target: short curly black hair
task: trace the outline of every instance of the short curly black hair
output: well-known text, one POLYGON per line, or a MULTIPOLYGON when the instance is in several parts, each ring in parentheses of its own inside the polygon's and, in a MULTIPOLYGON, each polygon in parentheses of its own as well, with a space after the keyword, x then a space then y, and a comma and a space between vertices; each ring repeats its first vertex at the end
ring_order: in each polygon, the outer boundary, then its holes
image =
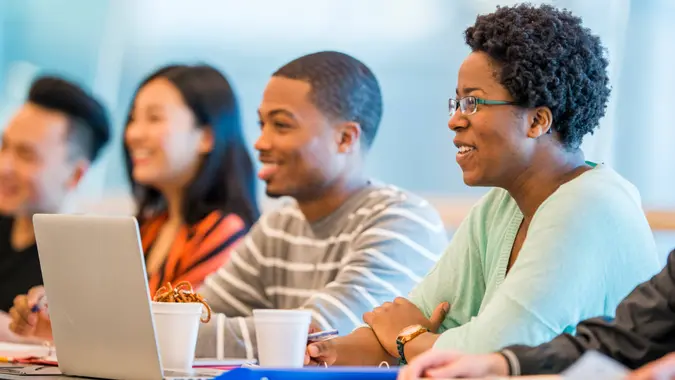
POLYGON ((553 115, 553 129, 557 131, 563 144, 568 148, 575 149, 579 147, 585 135, 594 131, 605 112, 610 92, 606 51, 599 38, 582 25, 582 19, 573 15, 570 11, 557 9, 550 5, 534 6, 530 4, 521 4, 510 7, 498 7, 494 13, 478 16, 474 25, 465 30, 465 40, 473 52, 484 52, 496 62, 497 70, 496 77, 510 93, 518 104, 524 107, 549 106, 553 115))
POLYGON ((383 110, 383 104, 380 86, 373 72, 363 63, 350 55, 333 51, 322 51, 300 57, 288 63, 276 71, 273 76, 306 81, 311 85, 310 101, 323 113, 346 121, 351 121, 359 123, 362 133, 362 140, 366 148, 371 146, 377 133, 383 110))

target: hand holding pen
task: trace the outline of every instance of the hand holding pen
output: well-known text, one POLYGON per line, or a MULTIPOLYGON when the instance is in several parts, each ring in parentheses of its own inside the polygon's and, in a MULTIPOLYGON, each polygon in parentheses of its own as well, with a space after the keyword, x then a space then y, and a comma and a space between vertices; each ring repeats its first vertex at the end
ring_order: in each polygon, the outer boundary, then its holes
POLYGON ((10 310, 10 316, 13 320, 10 324, 10 330, 16 334, 23 337, 32 337, 49 341, 53 340, 52 339, 51 323, 47 311, 47 305, 44 288, 45 287, 39 286, 31 289, 27 294, 16 297, 14 301, 14 305, 10 310))
POLYGON ((325 347, 333 347, 330 341, 338 336, 338 330, 316 331, 316 329, 311 329, 308 339, 307 348, 305 354, 304 365, 323 365, 325 366, 332 365, 335 360, 335 358, 318 357, 315 353, 313 354, 312 350, 316 350, 316 346, 325 347))

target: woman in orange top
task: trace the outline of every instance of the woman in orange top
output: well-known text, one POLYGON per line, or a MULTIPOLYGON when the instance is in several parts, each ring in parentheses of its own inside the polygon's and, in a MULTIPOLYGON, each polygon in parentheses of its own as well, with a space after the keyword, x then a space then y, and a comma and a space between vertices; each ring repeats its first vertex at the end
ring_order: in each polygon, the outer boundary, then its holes
POLYGON ((210 66, 175 65, 162 68, 148 77, 141 85, 134 96, 124 134, 126 166, 138 208, 138 214, 151 294, 168 281, 176 283, 187 279, 197 288, 211 272, 215 272, 228 260, 231 250, 244 235, 259 216, 255 191, 255 177, 250 156, 245 145, 237 102, 230 84, 222 74, 210 66))
MULTIPOLYGON (((142 83, 134 96, 124 132, 124 145, 126 165, 137 207, 151 296, 167 281, 174 283, 186 280, 197 288, 211 272, 215 272, 228 260, 231 250, 246 233, 259 216, 255 193, 255 177, 250 156, 245 146, 238 107, 232 88, 226 78, 214 68, 207 66, 174 65, 162 68, 151 75, 142 83)), ((14 300, 12 331, 19 335, 52 340, 51 325, 46 313, 33 313, 30 308, 45 294, 43 286, 32 288, 27 296, 19 296, 14 300), (21 315, 37 315, 36 323, 27 331, 21 315)))

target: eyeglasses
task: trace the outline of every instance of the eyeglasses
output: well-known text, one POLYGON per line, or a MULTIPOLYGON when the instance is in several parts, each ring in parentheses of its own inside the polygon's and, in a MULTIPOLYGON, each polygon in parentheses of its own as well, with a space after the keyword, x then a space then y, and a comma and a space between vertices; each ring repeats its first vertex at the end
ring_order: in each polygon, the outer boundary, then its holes
POLYGON ((478 98, 474 96, 467 96, 460 99, 449 98, 449 116, 452 117, 458 108, 459 108, 463 115, 471 115, 477 112, 477 107, 479 104, 486 105, 515 105, 515 102, 507 101, 489 100, 478 98))

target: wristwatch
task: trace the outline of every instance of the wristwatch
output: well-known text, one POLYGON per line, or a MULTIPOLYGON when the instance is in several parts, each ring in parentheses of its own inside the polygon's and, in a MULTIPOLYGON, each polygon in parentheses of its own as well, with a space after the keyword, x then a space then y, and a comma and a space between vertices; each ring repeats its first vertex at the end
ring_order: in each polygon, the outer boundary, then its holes
POLYGON ((424 333, 431 331, 425 327, 421 325, 412 325, 403 329, 399 334, 396 341, 397 345, 397 349, 400 357, 399 362, 401 364, 407 364, 404 353, 404 345, 413 339, 424 333))

